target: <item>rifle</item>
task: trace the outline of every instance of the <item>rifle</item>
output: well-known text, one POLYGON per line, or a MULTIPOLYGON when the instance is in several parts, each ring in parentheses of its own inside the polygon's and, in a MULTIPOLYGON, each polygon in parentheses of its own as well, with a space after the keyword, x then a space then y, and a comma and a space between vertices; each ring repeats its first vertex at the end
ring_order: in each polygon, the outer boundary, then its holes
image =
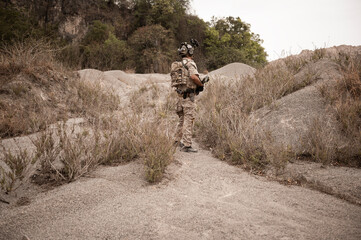
MULTIPOLYGON (((195 93, 197 95, 204 90, 204 87, 202 86, 197 86, 196 89, 191 89, 189 88, 185 90, 176 89, 176 92, 179 94, 183 95, 183 98, 186 99, 187 95, 190 93, 195 93)), ((210 81, 210 80, 209 76, 205 76, 201 81, 203 85, 210 81)))
MULTIPOLYGON (((196 95, 197 95, 204 90, 204 86, 199 86, 198 85, 195 91, 196 95)), ((208 75, 204 77, 201 81, 203 85, 205 85, 208 81, 209 83, 210 79, 208 75)))

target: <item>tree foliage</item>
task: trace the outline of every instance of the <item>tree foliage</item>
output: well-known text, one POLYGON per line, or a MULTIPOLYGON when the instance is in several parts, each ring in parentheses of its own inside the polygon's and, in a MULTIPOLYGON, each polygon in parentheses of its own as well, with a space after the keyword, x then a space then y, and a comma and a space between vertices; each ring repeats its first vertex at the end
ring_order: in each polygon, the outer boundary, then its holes
POLYGON ((29 17, 25 14, 12 6, 4 3, 0 1, 0 41, 3 43, 8 43, 12 41, 20 41, 24 40, 28 38, 33 38, 37 39, 42 38, 54 38, 55 35, 54 26, 50 24, 45 28, 40 27, 37 22, 33 17, 29 17))
POLYGON ((242 62, 256 67, 265 64, 267 55, 262 46, 260 36, 251 32, 250 25, 242 21, 239 17, 215 18, 209 23, 194 15, 189 14, 190 0, 85 0, 80 1, 62 0, 35 0, 29 1, 21 0, 13 2, 22 3, 16 7, 9 1, 5 4, 0 2, 0 33, 2 42, 28 38, 51 37, 54 43, 63 50, 59 56, 65 63, 76 68, 94 68, 102 70, 120 69, 124 70, 130 68, 140 73, 151 72, 167 73, 170 69, 170 63, 178 58, 176 51, 180 43, 195 38, 200 42, 200 46, 195 53, 195 59, 200 71, 207 70, 212 70, 233 62, 242 62), (82 16, 87 28, 87 34, 80 40, 67 38, 53 33, 69 17, 82 16), (62 7, 60 12, 54 7, 61 1, 62 7))
POLYGON ((158 24, 174 32, 177 30, 179 24, 179 20, 185 16, 186 12, 189 7, 190 1, 188 0, 132 0, 133 6, 133 12, 132 12, 135 17, 135 27, 137 28, 149 25, 154 25, 158 24))
POLYGON ((83 40, 81 49, 82 55, 82 67, 93 68, 104 70, 121 69, 127 68, 129 60, 130 55, 128 47, 126 41, 117 38, 114 33, 114 27, 111 25, 103 23, 101 21, 95 20, 83 40))
POLYGON ((162 72, 168 72, 170 63, 171 63, 173 55, 174 38, 173 37, 171 31, 166 29, 160 25, 152 25, 143 27, 137 29, 128 40, 129 45, 133 51, 133 56, 132 58, 135 63, 136 71, 145 73, 162 72))
POLYGON ((267 55, 261 45, 262 41, 257 34, 252 33, 250 30, 250 25, 246 23, 242 22, 240 18, 226 17, 228 18, 213 19, 206 31, 206 38, 204 41, 205 50, 209 69, 215 69, 233 62, 241 62, 255 66, 265 64, 267 55))

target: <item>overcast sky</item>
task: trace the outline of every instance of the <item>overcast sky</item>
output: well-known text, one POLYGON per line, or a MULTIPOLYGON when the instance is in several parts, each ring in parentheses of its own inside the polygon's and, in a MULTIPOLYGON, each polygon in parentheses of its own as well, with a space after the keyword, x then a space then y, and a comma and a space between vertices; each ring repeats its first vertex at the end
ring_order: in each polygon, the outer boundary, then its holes
POLYGON ((293 54, 297 54, 304 49, 314 50, 315 48, 336 46, 344 44, 351 45, 361 45, 361 0, 192 0, 191 5, 194 13, 204 20, 209 22, 212 16, 219 17, 228 17, 226 16, 240 17, 242 21, 251 24, 251 31, 260 35, 260 38, 264 40, 263 46, 268 54, 268 60, 272 60, 293 54))

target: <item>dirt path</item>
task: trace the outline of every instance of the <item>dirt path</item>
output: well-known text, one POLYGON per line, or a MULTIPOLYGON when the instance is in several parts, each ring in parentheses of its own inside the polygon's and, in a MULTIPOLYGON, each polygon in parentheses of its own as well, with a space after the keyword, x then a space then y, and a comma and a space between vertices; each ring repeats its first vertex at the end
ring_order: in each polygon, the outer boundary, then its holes
POLYGON ((136 162, 116 167, 100 167, 90 176, 77 181, 37 195, 29 205, 20 207, 1 205, 0 224, 0 239, 21 239, 24 235, 31 239, 278 239, 361 239, 361 207, 326 194, 296 186, 286 186, 250 175, 237 167, 231 166, 212 157, 208 151, 201 151, 196 154, 176 152, 177 161, 169 167, 166 179, 158 185, 149 185, 144 180, 142 162, 136 162))

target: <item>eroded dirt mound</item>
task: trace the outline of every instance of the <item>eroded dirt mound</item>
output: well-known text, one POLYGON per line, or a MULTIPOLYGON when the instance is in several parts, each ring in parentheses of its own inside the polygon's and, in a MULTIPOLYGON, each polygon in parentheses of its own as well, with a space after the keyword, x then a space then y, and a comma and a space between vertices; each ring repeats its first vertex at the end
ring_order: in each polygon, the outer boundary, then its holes
POLYGON ((159 90, 161 96, 163 99, 171 89, 170 86, 170 74, 139 74, 127 73, 121 70, 107 71, 103 72, 98 70, 92 69, 86 69, 78 71, 81 81, 83 81, 92 84, 99 84, 100 88, 101 86, 105 92, 111 92, 117 94, 121 100, 121 104, 125 105, 129 103, 129 99, 133 96, 130 95, 139 89, 139 97, 150 88, 155 87, 159 90))
POLYGON ((248 65, 241 63, 232 63, 213 71, 208 74, 212 77, 224 77, 238 79, 251 75, 252 75, 255 73, 256 69, 248 65))

